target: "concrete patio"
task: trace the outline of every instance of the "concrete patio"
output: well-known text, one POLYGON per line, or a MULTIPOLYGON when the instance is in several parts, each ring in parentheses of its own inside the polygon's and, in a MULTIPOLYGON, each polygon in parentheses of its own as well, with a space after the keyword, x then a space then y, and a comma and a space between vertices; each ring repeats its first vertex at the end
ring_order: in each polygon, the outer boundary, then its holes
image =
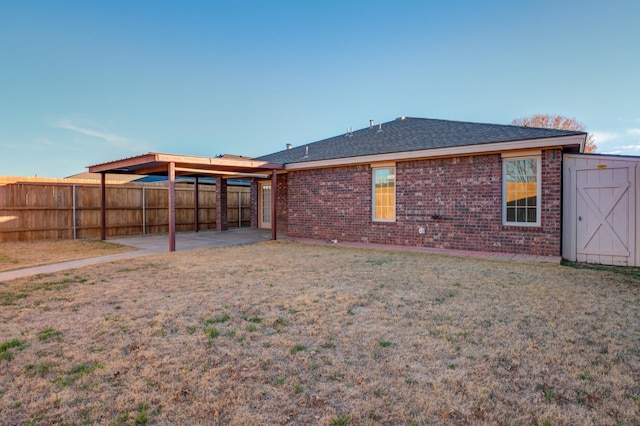
MULTIPOLYGON (((225 232, 208 231, 176 233, 176 251, 189 250, 197 248, 210 247, 216 247, 247 244, 263 241, 271 240, 271 229, 248 228, 232 228, 225 232)), ((167 234, 159 234, 143 236, 107 239, 108 242, 129 246, 155 253, 169 252, 168 239, 167 234)))

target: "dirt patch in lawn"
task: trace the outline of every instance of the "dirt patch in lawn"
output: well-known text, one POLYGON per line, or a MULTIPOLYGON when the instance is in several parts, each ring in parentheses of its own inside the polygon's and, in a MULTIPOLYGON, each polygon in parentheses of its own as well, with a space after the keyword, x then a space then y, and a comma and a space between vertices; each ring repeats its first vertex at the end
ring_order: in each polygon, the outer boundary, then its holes
POLYGON ((0 243, 0 272, 66 261, 102 256, 135 250, 134 248, 129 247, 97 240, 56 240, 52 241, 6 242, 0 243))
POLYGON ((258 244, 167 253, 0 284, 0 404, 3 420, 9 424, 94 423, 121 424, 407 424, 634 424, 640 416, 640 281, 628 275, 545 264, 478 260, 426 254, 305 245, 291 242, 267 242, 258 244))

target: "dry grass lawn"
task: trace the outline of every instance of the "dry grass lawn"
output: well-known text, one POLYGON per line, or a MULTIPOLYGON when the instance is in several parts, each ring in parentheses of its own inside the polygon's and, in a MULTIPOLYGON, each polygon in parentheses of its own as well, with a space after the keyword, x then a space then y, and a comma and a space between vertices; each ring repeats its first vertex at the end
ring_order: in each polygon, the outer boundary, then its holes
POLYGON ((425 254, 307 245, 289 242, 268 242, 252 245, 168 253, 37 277, 0 283, 0 417, 2 424, 303 424, 331 425, 532 424, 637 424, 640 417, 640 280, 637 275, 545 264, 478 260, 425 254))
POLYGON ((54 240, 52 241, 14 242, 4 242, 0 243, 0 272, 17 269, 72 260, 81 259, 113 254, 135 250, 134 248, 129 247, 97 240, 54 240))

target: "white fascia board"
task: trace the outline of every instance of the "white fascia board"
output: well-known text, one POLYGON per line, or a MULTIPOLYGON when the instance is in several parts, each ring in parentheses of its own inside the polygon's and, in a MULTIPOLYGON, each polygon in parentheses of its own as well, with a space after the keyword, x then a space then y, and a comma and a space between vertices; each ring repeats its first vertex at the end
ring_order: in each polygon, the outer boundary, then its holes
POLYGON ((304 162, 292 163, 285 164, 284 170, 299 170, 359 164, 366 164, 387 161, 406 161, 439 157, 463 156, 502 152, 516 150, 537 149, 570 146, 582 146, 586 137, 579 135, 552 138, 535 139, 481 144, 442 148, 371 155, 304 162))

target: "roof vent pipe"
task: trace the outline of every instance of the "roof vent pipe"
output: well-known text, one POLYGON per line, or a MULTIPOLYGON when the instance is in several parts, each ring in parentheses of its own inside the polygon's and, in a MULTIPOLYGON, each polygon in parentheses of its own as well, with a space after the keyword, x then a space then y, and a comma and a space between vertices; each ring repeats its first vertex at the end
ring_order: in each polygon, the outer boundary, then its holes
POLYGON ((292 144, 288 143, 286 145, 286 149, 288 150, 292 149, 292 144))
POLYGON ((304 156, 305 158, 308 157, 309 153, 309 148, 307 145, 305 148, 305 156, 304 156))
POLYGON ((370 128, 374 128, 373 127, 374 120, 372 119, 369 120, 370 126, 370 128))
POLYGON ((382 124, 380 121, 377 132, 382 132, 382 124))

